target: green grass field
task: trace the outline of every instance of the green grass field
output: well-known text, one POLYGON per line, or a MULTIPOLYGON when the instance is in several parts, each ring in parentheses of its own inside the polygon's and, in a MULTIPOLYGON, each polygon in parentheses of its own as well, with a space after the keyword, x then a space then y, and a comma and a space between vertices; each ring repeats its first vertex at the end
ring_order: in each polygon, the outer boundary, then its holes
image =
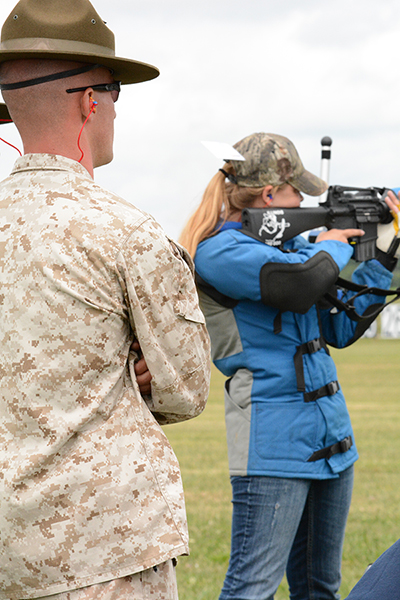
MULTIPOLYGON (((362 339, 350 348, 332 352, 351 415, 360 458, 356 465, 356 477, 352 506, 348 523, 343 560, 342 598, 346 597, 369 563, 375 560, 383 551, 400 537, 400 409, 399 387, 400 383, 400 340, 362 339)), ((214 369, 208 405, 202 415, 194 420, 164 428, 180 461, 185 490, 191 545, 191 556, 180 558, 177 569, 180 600, 217 600, 228 563, 230 543, 231 495, 228 471, 224 421, 223 390, 224 377, 214 369)), ((276 600, 288 599, 287 584, 283 581, 276 595, 276 600)))

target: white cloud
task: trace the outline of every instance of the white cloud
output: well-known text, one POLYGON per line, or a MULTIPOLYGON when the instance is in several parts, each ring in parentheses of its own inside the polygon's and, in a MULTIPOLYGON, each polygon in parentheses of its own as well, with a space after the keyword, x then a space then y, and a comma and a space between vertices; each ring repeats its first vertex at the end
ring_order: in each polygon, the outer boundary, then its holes
MULTIPOLYGON (((255 0, 245 3, 240 0, 204 0, 200 3, 190 3, 185 0, 94 0, 95 7, 116 35, 117 54, 155 64, 161 71, 160 78, 144 84, 124 87, 117 108, 115 159, 112 164, 97 171, 96 180, 152 213, 172 236, 177 236, 186 218, 199 200, 208 181, 221 165, 200 143, 202 139, 233 143, 253 131, 269 131, 286 135, 294 141, 307 168, 319 174, 321 138, 326 135, 333 137, 331 182, 347 185, 400 185, 400 171, 397 158, 400 135, 399 87, 397 76, 399 58, 398 41, 400 10, 397 0, 338 0, 334 3, 322 3, 315 0, 285 0, 255 0)), ((15 151, 0 146, 0 175, 5 177, 13 161, 15 151)), ((14 5, 13 1, 1 0, 0 16, 2 22, 14 5)), ((12 142, 14 134, 8 125, 0 130, 12 142)))

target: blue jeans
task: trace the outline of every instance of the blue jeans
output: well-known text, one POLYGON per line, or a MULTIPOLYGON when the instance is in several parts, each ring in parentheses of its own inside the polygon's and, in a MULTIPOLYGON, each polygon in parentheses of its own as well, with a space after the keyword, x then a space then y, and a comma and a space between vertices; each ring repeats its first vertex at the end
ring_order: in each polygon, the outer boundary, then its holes
POLYGON ((336 478, 325 480, 292 479, 256 476, 232 477, 233 505, 231 551, 229 566, 219 600, 272 600, 286 570, 291 600, 336 600, 341 580, 341 559, 345 528, 350 505, 353 483, 353 466, 336 478))

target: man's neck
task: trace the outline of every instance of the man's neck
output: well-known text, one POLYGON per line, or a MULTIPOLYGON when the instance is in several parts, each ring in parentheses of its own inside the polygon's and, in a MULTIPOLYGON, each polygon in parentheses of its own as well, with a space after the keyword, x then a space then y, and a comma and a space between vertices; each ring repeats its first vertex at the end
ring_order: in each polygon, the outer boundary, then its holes
POLYGON ((83 155, 81 158, 81 152, 78 147, 76 142, 69 145, 65 143, 61 144, 57 143, 52 143, 48 141, 41 143, 37 141, 33 143, 24 143, 24 154, 37 153, 50 154, 62 156, 78 162, 85 167, 89 174, 94 180, 94 168, 91 153, 88 147, 83 146, 83 155))

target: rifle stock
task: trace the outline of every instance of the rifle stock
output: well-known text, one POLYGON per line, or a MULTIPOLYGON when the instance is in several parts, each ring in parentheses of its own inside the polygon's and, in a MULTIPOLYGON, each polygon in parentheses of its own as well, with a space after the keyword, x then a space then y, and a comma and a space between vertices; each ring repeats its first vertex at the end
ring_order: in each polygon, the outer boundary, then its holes
POLYGON ((376 254, 377 224, 391 222, 392 218, 389 209, 384 201, 388 190, 384 188, 352 188, 340 186, 331 186, 328 191, 327 200, 314 208, 247 208, 242 211, 242 227, 244 232, 261 240, 268 245, 279 247, 285 242, 302 233, 321 227, 342 229, 357 228, 365 230, 365 235, 349 241, 354 247, 354 259, 359 262, 375 258, 376 254))

